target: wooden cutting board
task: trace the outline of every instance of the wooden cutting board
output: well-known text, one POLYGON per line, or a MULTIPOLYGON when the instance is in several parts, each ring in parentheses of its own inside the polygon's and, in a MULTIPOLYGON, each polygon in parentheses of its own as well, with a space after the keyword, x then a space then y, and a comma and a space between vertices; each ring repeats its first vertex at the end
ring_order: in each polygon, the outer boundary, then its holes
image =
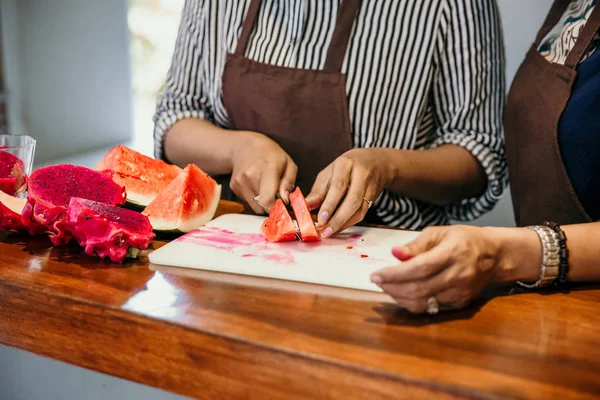
POLYGON ((187 268, 263 277, 370 291, 381 291, 378 287, 370 282, 370 275, 378 269, 400 263, 391 254, 392 247, 405 244, 414 239, 419 232, 403 231, 377 228, 355 227, 333 237, 317 243, 288 242, 284 243, 270 243, 262 237, 259 229, 265 217, 237 214, 226 214, 215 219, 205 226, 187 234, 150 253, 149 258, 152 264, 187 268))

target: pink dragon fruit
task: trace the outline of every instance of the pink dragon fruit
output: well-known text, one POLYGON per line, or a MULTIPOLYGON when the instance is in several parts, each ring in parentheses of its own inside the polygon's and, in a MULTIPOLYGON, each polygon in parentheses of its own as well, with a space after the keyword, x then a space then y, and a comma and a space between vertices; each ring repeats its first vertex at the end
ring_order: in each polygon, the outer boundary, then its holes
POLYGON ((6 151, 0 149, 0 191, 4 192, 12 196, 19 192, 25 191, 24 190, 26 183, 25 165, 21 159, 6 151))
POLYGON ((155 236, 151 225, 147 217, 138 212, 94 201, 72 197, 67 210, 68 219, 64 228, 69 231, 84 249, 86 254, 91 255, 97 254, 101 258, 109 257, 112 262, 120 263, 127 257, 136 258, 140 251, 147 248, 151 239, 155 236))
POLYGON ((28 180, 28 189, 27 202, 22 213, 22 222, 33 235, 40 225, 46 227, 50 234, 50 239, 54 245, 60 245, 68 243, 73 236, 63 228, 67 218, 66 210, 72 197, 78 197, 111 205, 120 205, 124 204, 126 197, 125 189, 114 182, 110 171, 99 172, 83 167, 66 164, 41 168, 32 173, 28 180))

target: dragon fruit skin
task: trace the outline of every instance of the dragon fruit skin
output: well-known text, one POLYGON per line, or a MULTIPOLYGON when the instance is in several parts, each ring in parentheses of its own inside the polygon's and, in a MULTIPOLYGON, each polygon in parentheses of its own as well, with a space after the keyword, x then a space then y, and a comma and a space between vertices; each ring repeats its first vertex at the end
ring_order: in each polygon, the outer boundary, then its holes
POLYGON ((37 224, 30 227, 30 229, 23 225, 21 218, 22 212, 26 203, 26 199, 14 197, 0 191, 0 231, 9 231, 13 232, 28 231, 32 234, 42 234, 46 233, 46 227, 37 224))
POLYGON ((85 254, 92 255, 96 254, 101 258, 110 258, 111 262, 120 263, 128 256, 136 257, 138 250, 143 250, 147 248, 151 239, 155 237, 152 227, 147 217, 138 212, 93 201, 79 198, 72 198, 67 209, 68 218, 65 227, 85 250, 85 254))
POLYGON ((28 189, 27 202, 23 210, 21 220, 31 234, 39 231, 39 225, 43 225, 50 234, 50 238, 54 246, 65 244, 71 240, 72 236, 64 227, 67 218, 66 211, 71 197, 78 197, 112 205, 120 205, 124 204, 126 197, 125 189, 114 182, 110 171, 99 172, 83 167, 66 164, 62 164, 37 169, 28 179, 28 189))
POLYGON ((26 184, 25 166, 22 160, 16 156, 4 150, 0 150, 0 191, 8 194, 12 196, 19 192, 23 191, 26 184))

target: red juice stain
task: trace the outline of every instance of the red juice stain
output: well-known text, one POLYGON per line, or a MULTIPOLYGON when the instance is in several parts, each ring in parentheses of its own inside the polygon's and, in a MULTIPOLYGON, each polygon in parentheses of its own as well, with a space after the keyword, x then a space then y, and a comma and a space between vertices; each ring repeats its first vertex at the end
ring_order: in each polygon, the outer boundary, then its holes
POLYGON ((366 254, 361 254, 360 257, 363 258, 367 258, 370 257, 366 254))
POLYGON ((350 244, 346 246, 346 249, 353 249, 354 246, 350 244))

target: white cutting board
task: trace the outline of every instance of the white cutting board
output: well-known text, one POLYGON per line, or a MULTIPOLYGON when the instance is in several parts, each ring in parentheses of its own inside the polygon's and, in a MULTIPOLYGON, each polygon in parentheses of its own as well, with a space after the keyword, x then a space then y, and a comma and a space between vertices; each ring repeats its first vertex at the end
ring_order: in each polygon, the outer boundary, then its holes
POLYGON ((399 264, 398 260, 390 254, 392 247, 408 243, 417 236, 418 232, 402 231, 376 228, 354 227, 335 236, 316 243, 289 242, 283 243, 271 243, 265 240, 260 233, 260 228, 265 217, 237 214, 228 214, 217 218, 201 228, 186 234, 149 254, 149 259, 152 264, 189 268, 278 279, 371 291, 381 291, 380 288, 370 282, 370 274, 381 268, 399 264))

